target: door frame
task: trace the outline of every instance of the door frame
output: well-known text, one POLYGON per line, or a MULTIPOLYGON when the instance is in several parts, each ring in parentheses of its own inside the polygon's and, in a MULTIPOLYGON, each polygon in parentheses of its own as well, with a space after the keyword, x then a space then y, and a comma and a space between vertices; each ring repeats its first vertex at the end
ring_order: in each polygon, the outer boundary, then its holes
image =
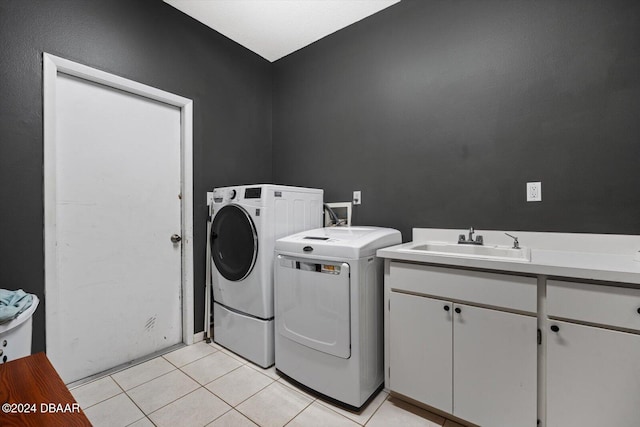
POLYGON ((44 52, 43 57, 43 85, 44 187, 44 253, 46 350, 52 348, 51 343, 58 342, 60 333, 59 316, 61 305, 59 298, 60 289, 57 272, 56 227, 56 82, 58 72, 171 105, 179 108, 181 117, 180 143, 181 160, 181 233, 182 238, 181 261, 182 342, 190 346, 194 341, 194 306, 193 291, 194 285, 193 258, 193 101, 189 99, 62 58, 44 52))

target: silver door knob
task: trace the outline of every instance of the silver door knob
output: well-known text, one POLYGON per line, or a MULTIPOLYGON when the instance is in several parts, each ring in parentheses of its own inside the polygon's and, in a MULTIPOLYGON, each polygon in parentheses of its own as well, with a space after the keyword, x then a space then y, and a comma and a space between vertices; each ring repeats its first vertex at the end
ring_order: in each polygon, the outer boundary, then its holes
POLYGON ((177 243, 181 241, 181 236, 177 234, 173 234, 171 237, 171 241, 174 243, 177 243))

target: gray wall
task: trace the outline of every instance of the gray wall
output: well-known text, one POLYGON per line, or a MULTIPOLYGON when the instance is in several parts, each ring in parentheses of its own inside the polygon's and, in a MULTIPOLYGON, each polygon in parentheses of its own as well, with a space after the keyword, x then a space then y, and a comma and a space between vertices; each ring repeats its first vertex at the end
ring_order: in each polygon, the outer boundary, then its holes
MULTIPOLYGON (((216 186, 271 181, 271 159, 271 64, 159 0, 87 1, 70 1, 0 0, 0 201, 0 222, 2 231, 0 241, 0 287, 11 289, 22 288, 43 298, 44 286, 43 257, 43 203, 42 56, 43 51, 193 99, 194 103, 194 124, 195 322, 196 331, 202 330, 204 299, 204 266, 206 191, 216 186)), ((33 351, 43 351, 45 343, 44 305, 35 313, 33 329, 33 351)))
POLYGON ((411 227, 499 229, 541 231, 640 234, 640 1, 548 1, 406 0, 274 63, 273 166, 275 182, 324 188, 326 201, 350 201, 352 190, 363 190, 363 204, 355 209, 355 223, 395 227, 402 231, 404 240, 411 240, 411 227), (542 181, 543 202, 525 202, 525 182, 542 181))
MULTIPOLYGON (((640 3, 633 1, 515 1, 407 0, 272 64, 158 0, 62 1, 0 0, 0 211, 0 287, 25 289, 43 298, 42 51, 57 55, 194 99, 195 331, 202 329, 204 297, 205 192, 212 187, 244 183, 271 182, 324 188, 327 201, 350 200, 352 190, 363 190, 364 205, 355 208, 355 223, 397 227, 409 241, 411 227, 441 227, 640 234, 640 3), (543 203, 525 203, 525 181, 543 181, 543 203)), ((45 349, 44 310, 41 306, 34 318, 34 352, 45 349)))

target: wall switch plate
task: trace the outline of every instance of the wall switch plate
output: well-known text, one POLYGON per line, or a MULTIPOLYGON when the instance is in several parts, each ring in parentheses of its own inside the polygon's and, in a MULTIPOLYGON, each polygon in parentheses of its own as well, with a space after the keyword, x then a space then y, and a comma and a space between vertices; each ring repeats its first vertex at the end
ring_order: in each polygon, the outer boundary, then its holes
POLYGON ((360 205, 361 203, 361 191, 353 191, 353 205, 360 205))
POLYGON ((213 192, 207 192, 207 206, 209 206, 213 204, 213 192))
POLYGON ((541 182, 528 182, 527 185, 527 200, 528 202, 535 201, 540 201, 542 200, 541 189, 541 182))

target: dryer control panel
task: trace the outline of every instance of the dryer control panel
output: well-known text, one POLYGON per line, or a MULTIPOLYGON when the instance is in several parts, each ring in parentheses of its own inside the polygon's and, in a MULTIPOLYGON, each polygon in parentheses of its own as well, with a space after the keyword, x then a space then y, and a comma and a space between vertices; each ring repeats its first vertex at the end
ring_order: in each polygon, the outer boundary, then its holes
POLYGON ((250 188, 246 188, 244 192, 244 198, 247 199, 259 199, 261 198, 262 188, 260 187, 252 187, 250 188))
POLYGON ((248 200, 259 200, 262 196, 262 187, 228 188, 217 188, 213 190, 213 199, 214 203, 228 203, 233 201, 248 200))

